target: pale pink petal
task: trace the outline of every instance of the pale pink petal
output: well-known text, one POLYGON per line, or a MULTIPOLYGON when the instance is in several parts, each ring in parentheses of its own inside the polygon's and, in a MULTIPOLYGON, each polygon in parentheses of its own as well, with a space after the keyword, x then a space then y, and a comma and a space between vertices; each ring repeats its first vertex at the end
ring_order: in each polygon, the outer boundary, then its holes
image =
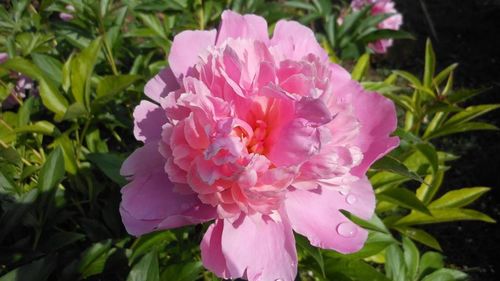
POLYGON ((267 23, 265 19, 259 16, 250 14, 246 15, 241 15, 230 10, 226 10, 221 14, 222 21, 219 30, 217 38, 217 45, 219 45, 229 38, 240 38, 253 39, 261 41, 267 43, 269 39, 267 29, 267 23))
POLYGON ((171 92, 176 90, 180 87, 170 67, 168 67, 163 69, 160 73, 156 75, 145 84, 144 90, 145 94, 155 102, 160 103, 161 98, 165 97, 171 92))
POLYGON ((242 215, 239 219, 232 223, 227 220, 217 222, 215 226, 204 238, 202 245, 202 258, 205 266, 214 271, 221 278, 244 278, 250 281, 265 280, 273 280, 294 281, 297 269, 297 259, 293 234, 287 218, 277 215, 272 217, 257 215, 251 217, 242 215), (222 235, 218 239, 216 235, 222 235))
POLYGON ((215 45, 216 30, 204 31, 194 31, 188 30, 180 33, 175 36, 171 47, 168 59, 170 67, 177 78, 178 77, 185 76, 188 72, 200 59, 199 57, 211 46, 215 45))
POLYGON ((145 143, 153 141, 158 141, 161 137, 162 126, 168 122, 166 115, 164 111, 160 106, 145 100, 143 100, 134 110, 133 116, 134 118, 134 135, 136 139, 145 143))
POLYGON ((292 226, 295 231, 307 237, 313 246, 335 250, 342 253, 351 253, 357 251, 362 248, 367 236, 367 231, 354 224, 338 211, 344 209, 364 219, 369 219, 373 214, 375 207, 375 198, 373 190, 367 178, 366 177, 351 185, 349 193, 344 195, 338 191, 323 187, 313 191, 296 189, 287 193, 287 197, 285 201, 285 208, 290 220, 292 226))
POLYGON ((310 54, 314 54, 324 61, 328 60, 328 56, 318 43, 312 30, 305 26, 297 22, 293 21, 280 20, 276 25, 274 31, 273 36, 271 40, 270 45, 279 49, 281 53, 288 59, 296 60, 300 60, 310 54))

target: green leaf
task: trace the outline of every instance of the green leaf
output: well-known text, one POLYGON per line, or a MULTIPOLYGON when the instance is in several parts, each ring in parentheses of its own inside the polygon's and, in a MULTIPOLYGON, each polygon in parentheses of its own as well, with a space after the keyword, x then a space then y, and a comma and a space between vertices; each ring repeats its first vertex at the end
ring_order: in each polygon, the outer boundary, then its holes
POLYGON ((194 262, 187 262, 179 264, 175 264, 167 266, 161 275, 160 280, 165 281, 190 281, 199 280, 203 271, 203 265, 199 260, 194 262))
POLYGON ((420 278, 429 274, 444 267, 444 264, 443 257, 440 253, 430 251, 432 252, 427 252, 422 255, 420 262, 419 272, 419 276, 420 278))
POLYGON ((31 208, 32 205, 38 197, 38 189, 33 189, 28 192, 23 194, 18 200, 15 208, 8 209, 4 212, 0 218, 0 225, 2 226, 0 229, 0 242, 2 242, 5 237, 11 233, 10 231, 19 224, 19 221, 21 221, 25 215, 31 208))
POLYGON ((77 168, 78 170, 76 159, 74 148, 72 141, 69 137, 67 132, 54 139, 53 146, 60 146, 62 149, 62 151, 64 159, 64 167, 67 172, 73 175, 76 174, 77 168))
POLYGON ((438 169, 438 158, 437 153, 433 145, 429 143, 422 143, 424 142, 415 145, 415 146, 424 156, 428 161, 431 166, 433 173, 437 173, 438 169))
POLYGON ((431 214, 425 205, 418 199, 414 193, 404 188, 391 188, 376 195, 379 200, 390 202, 406 208, 427 214, 431 214))
POLYGON ((31 56, 35 64, 44 72, 45 76, 53 82, 58 86, 62 84, 62 71, 63 65, 58 60, 51 56, 43 54, 36 53, 32 53, 31 56))
POLYGON ((470 188, 465 188, 454 190, 448 192, 438 199, 429 204, 428 207, 433 209, 452 208, 459 208, 468 205, 476 200, 485 193, 491 189, 487 187, 472 187, 470 188))
POLYGON ((390 245, 386 250, 386 259, 385 268, 386 274, 391 280, 396 281, 406 281, 406 268, 404 260, 403 252, 401 250, 398 245, 390 245))
POLYGON ((127 281, 160 281, 159 274, 159 267, 157 253, 154 251, 147 254, 136 264, 132 268, 128 276, 127 281))
POLYGON ((136 81, 142 77, 138 75, 117 75, 115 76, 105 76, 98 82, 97 87, 97 97, 96 102, 102 103, 108 101, 113 98, 113 96, 123 91, 131 85, 136 81))
POLYGON ((468 209, 454 208, 449 208, 447 209, 430 209, 432 216, 426 215, 422 213, 418 212, 413 212, 399 220, 395 224, 396 226, 409 225, 414 225, 427 224, 447 222, 455 221, 470 220, 477 220, 492 223, 496 221, 487 215, 477 211, 468 209))
POLYGON ((400 226, 398 227, 394 227, 394 229, 406 236, 414 240, 432 248, 437 250, 442 251, 442 249, 438 241, 431 235, 423 230, 420 229, 407 227, 400 226))
POLYGON ((446 98, 449 103, 454 104, 467 100, 477 95, 486 91, 488 89, 460 89, 458 90, 453 91, 449 94, 448 94, 446 98))
POLYGON ((320 249, 313 246, 312 246, 306 238, 300 235, 295 235, 295 238, 298 246, 302 249, 309 255, 314 258, 318 265, 324 278, 325 276, 325 271, 324 260, 320 249))
POLYGON ((109 257, 114 251, 111 247, 111 240, 107 240, 102 242, 96 243, 87 249, 81 256, 78 266, 78 271, 84 279, 91 276, 102 273, 104 269, 105 264, 109 257))
POLYGON ((57 265, 57 261, 55 255, 50 255, 34 261, 30 263, 17 268, 0 277, 0 281, 11 281, 32 280, 43 281, 47 280, 50 275, 57 265))
POLYGON ((457 124, 462 124, 466 122, 470 121, 476 118, 493 110, 500 108, 500 104, 489 104, 487 105, 469 106, 464 110, 454 115, 445 122, 443 126, 445 127, 447 126, 451 126, 457 124))
POLYGON ((454 63, 443 70, 433 79, 433 85, 434 87, 438 87, 443 81, 449 77, 454 70, 458 67, 458 63, 454 63))
POLYGON ((442 268, 437 270, 423 278, 422 281, 459 281, 466 280, 468 279, 468 275, 466 273, 456 270, 446 268, 442 268))
POLYGON ((350 278, 342 280, 359 280, 382 281, 391 281, 376 269, 367 263, 361 260, 353 259, 330 258, 325 261, 325 268, 326 272, 327 280, 339 280, 338 276, 347 276, 350 278))
POLYGON ((375 170, 380 170, 389 171, 406 177, 420 182, 423 182, 423 180, 419 175, 414 172, 410 171, 403 163, 393 157, 387 156, 381 159, 380 159, 373 164, 371 168, 375 170))
POLYGON ((417 77, 410 73, 406 71, 398 70, 394 70, 393 73, 403 78, 409 82, 415 87, 419 87, 420 88, 422 87, 422 83, 421 82, 417 77))
POLYGON ((415 280, 417 276, 418 272, 419 265, 420 259, 420 254, 416 246, 409 238, 405 237, 402 238, 403 242, 403 247, 404 259, 406 266, 407 272, 407 276, 408 280, 415 280))
POLYGON ((60 147, 56 147, 49 155, 46 160, 41 170, 38 185, 38 187, 41 192, 45 192, 49 191, 53 189, 57 186, 64 176, 65 172, 64 165, 63 153, 60 147))
POLYGON ((366 53, 361 56, 356 64, 353 69, 352 74, 352 79, 356 80, 357 81, 361 81, 369 67, 370 55, 369 53, 366 53))
POLYGON ((94 69, 100 51, 102 38, 98 37, 93 41, 84 49, 78 54, 74 56, 71 62, 71 69, 70 73, 71 87, 72 93, 75 101, 83 105, 87 108, 89 107, 90 85, 90 78, 94 69))
POLYGON ((144 235, 138 238, 133 244, 131 248, 132 252, 130 259, 131 262, 135 262, 138 258, 151 251, 156 249, 160 249, 176 239, 175 235, 170 231, 159 231, 144 235))
POLYGON ((87 158, 94 164, 109 178, 114 182, 122 186, 126 184, 127 182, 124 177, 120 176, 120 168, 125 158, 112 153, 93 153, 91 154, 87 154, 87 158))
POLYGON ((470 131, 483 130, 498 130, 498 127, 487 123, 479 122, 469 122, 467 123, 455 124, 442 127, 432 132, 424 138, 427 140, 452 134, 461 133, 470 131))
POLYGON ((54 135, 58 135, 59 131, 55 125, 45 120, 40 121, 34 123, 34 124, 22 126, 15 128, 15 132, 18 133, 38 133, 51 136, 54 135))
POLYGON ((425 60, 423 83, 424 87, 430 88, 432 83, 432 80, 434 76, 436 59, 435 57, 435 53, 433 49, 431 40, 427 39, 426 43, 425 60))
POLYGON ((348 254, 344 254, 338 253, 334 251, 325 251, 325 256, 330 257, 346 259, 364 259, 375 255, 380 253, 389 246, 397 243, 397 241, 389 234, 378 232, 369 232, 368 237, 362 249, 354 253, 348 254))
POLYGON ((43 105, 51 111, 56 114, 56 120, 60 120, 64 114, 68 105, 66 100, 59 92, 54 84, 50 80, 46 78, 42 71, 38 67, 27 60, 19 57, 9 59, 0 66, 13 71, 20 72, 38 81, 39 85, 40 96, 42 100, 43 105))
POLYGON ((356 224, 366 229, 389 234, 390 232, 381 220, 376 214, 373 214, 372 218, 369 220, 365 220, 353 214, 346 210, 341 209, 340 212, 350 220, 356 224))

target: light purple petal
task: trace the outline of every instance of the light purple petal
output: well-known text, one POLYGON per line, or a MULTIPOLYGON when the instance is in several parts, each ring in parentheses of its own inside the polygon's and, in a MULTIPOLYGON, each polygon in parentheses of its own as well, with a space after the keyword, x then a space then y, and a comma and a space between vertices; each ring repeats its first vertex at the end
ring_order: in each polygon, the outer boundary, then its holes
POLYGON ((162 126, 168 122, 166 115, 163 109, 158 105, 145 100, 143 100, 134 110, 133 116, 134 118, 134 135, 136 139, 145 143, 153 141, 158 141, 161 137, 162 126))

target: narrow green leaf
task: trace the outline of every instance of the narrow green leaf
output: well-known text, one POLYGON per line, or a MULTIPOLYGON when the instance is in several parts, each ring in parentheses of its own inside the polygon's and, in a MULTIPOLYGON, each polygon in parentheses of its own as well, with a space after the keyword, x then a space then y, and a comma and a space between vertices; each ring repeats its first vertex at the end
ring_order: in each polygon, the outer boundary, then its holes
POLYGON ((406 268, 403 253, 398 245, 390 245, 386 250, 386 259, 385 268, 386 274, 391 280, 396 281, 406 281, 406 268))
POLYGON ((59 133, 57 127, 53 124, 45 120, 43 120, 34 123, 30 125, 21 126, 17 128, 15 128, 15 132, 18 133, 38 133, 51 136, 54 135, 58 135, 59 133))
POLYGON ((78 54, 74 56, 71 62, 71 69, 70 74, 71 84, 71 88, 73 96, 76 102, 86 106, 87 109, 89 105, 90 78, 95 66, 101 46, 102 37, 98 37, 93 41, 84 49, 78 54))
POLYGON ((389 231, 384 224, 376 214, 374 214, 370 220, 365 220, 353 214, 346 210, 340 210, 340 212, 350 220, 360 226, 366 229, 372 230, 389 234, 390 233, 389 231))
POLYGON ((47 78, 48 78, 58 86, 62 84, 62 71, 63 65, 55 58, 51 56, 43 54, 36 53, 32 53, 31 56, 33 58, 33 62, 42 70, 47 78))
POLYGON ((422 143, 424 142, 415 145, 415 146, 425 157, 429 162, 431 166, 433 173, 437 173, 438 169, 438 158, 437 153, 433 145, 429 143, 422 143))
POLYGON ((119 171, 122 164, 125 158, 115 154, 109 153, 93 153, 91 154, 87 154, 87 158, 94 164, 109 178, 114 182, 122 186, 126 184, 125 178, 120 175, 119 171))
POLYGON ((424 278, 423 277, 422 281, 458 281, 467 280, 469 276, 465 273, 457 270, 442 268, 428 275, 424 278))
POLYGON ((424 138, 428 140, 435 138, 453 134, 479 130, 498 130, 499 128, 491 124, 480 122, 470 122, 466 123, 463 123, 444 126, 434 131, 424 138))
POLYGON ((361 81, 369 67, 370 53, 366 53, 361 56, 356 64, 353 69, 352 74, 352 78, 357 81, 361 81))
POLYGON ((423 85, 429 89, 432 85, 432 80, 434 76, 436 59, 435 57, 435 53, 433 49, 431 40, 427 39, 426 43, 425 60, 424 74, 423 81, 423 85))
POLYGON ((393 157, 387 156, 381 159, 380 159, 373 164, 371 168, 375 170, 380 170, 389 171, 409 178, 420 182, 423 182, 422 178, 417 174, 409 170, 403 163, 393 157))
POLYGON ((423 230, 415 228, 407 227, 399 226, 401 227, 394 227, 395 231, 396 230, 402 234, 414 240, 432 248, 437 250, 442 251, 442 249, 438 241, 430 234, 423 230))
POLYGON ((105 76, 98 82, 97 87, 97 97, 96 102, 103 103, 108 101, 113 98, 114 95, 120 93, 126 89, 142 76, 136 75, 117 75, 115 76, 105 76))
POLYGON ((203 265, 199 260, 194 262, 187 262, 178 264, 168 265, 165 269, 161 274, 160 280, 165 281, 190 281, 199 280, 203 271, 203 265))
POLYGON ((393 73, 403 78, 409 82, 415 87, 421 87, 423 86, 421 82, 417 77, 410 73, 406 71, 398 70, 394 70, 393 73))
POLYGON ((0 277, 0 281, 11 281, 32 280, 43 281, 47 280, 50 275, 55 268, 57 264, 57 258, 53 255, 49 255, 17 268, 0 277))
POLYGON ((313 258, 317 263, 318 264, 322 274, 324 278, 325 276, 325 269, 324 260, 321 252, 319 248, 313 247, 306 238, 300 235, 295 235, 297 245, 313 258))
POLYGON ((464 110, 454 115, 445 122, 443 126, 450 126, 456 124, 462 124, 466 122, 470 121, 476 118, 493 110, 500 108, 500 104, 489 104, 485 105, 471 106, 468 107, 464 110))
POLYGON ((487 187, 472 187, 470 188, 464 188, 450 191, 445 194, 441 197, 430 203, 428 207, 433 209, 452 208, 459 208, 468 205, 476 200, 485 193, 491 189, 487 187))
POLYGON ((439 254, 441 253, 429 251, 431 252, 427 252, 422 255, 419 270, 419 277, 421 278, 431 273, 444 267, 443 255, 439 254))
POLYGON ((98 274, 102 272, 104 268, 106 262, 109 256, 113 253, 114 249, 111 248, 111 240, 107 240, 102 242, 96 243, 94 244, 82 253, 80 260, 78 264, 78 271, 84 279, 90 276, 98 274))
POLYGON ((158 249, 167 245, 176 239, 175 235, 170 231, 159 231, 144 235, 136 239, 131 248, 132 254, 129 258, 131 262, 135 262, 138 258, 149 252, 153 250, 158 249))
POLYGON ((430 209, 431 216, 418 212, 413 212, 399 220, 394 225, 399 226, 429 224, 447 222, 455 221, 472 220, 477 220, 492 223, 496 221, 487 215, 477 211, 468 209, 456 208, 448 208, 446 209, 430 209))
POLYGON ((418 199, 414 193, 404 188, 392 188, 376 195, 379 200, 390 202, 406 208, 427 214, 431 214, 425 205, 418 199))

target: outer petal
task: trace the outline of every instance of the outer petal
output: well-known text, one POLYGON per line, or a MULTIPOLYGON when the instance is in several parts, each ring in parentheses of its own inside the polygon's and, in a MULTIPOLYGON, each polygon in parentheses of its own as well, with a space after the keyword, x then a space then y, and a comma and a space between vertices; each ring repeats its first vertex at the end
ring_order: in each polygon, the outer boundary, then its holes
POLYGON ((123 222, 128 232, 133 235, 139 235, 159 229, 167 229, 195 223, 203 222, 214 218, 215 213, 213 209, 202 206, 196 195, 182 195, 173 191, 173 185, 168 179, 167 175, 161 171, 147 176, 136 178, 122 189, 122 201, 120 207, 123 222))
POLYGON ((170 67, 167 67, 158 74, 148 81, 144 89, 145 94, 150 98, 156 102, 160 103, 160 98, 167 96, 171 92, 176 90, 180 87, 170 67))
POLYGON ((332 83, 333 89, 333 94, 326 103, 332 108, 336 106, 335 100, 339 100, 348 105, 353 106, 354 114, 360 125, 359 134, 352 144, 358 146, 363 154, 363 159, 361 163, 351 171, 352 174, 359 177, 364 175, 366 171, 373 162, 382 157, 393 149, 399 145, 399 138, 389 136, 397 127, 397 117, 395 107, 392 101, 377 93, 365 91, 358 83, 352 80, 348 72, 338 65, 332 64, 333 79, 332 83))
POLYGON ((267 43, 269 40, 267 29, 267 23, 265 19, 259 16, 251 14, 245 15, 241 15, 226 9, 221 15, 222 21, 219 30, 217 38, 217 45, 219 45, 229 38, 245 38, 258 40, 267 43))
POLYGON ((317 56, 324 61, 328 60, 328 56, 318 43, 311 29, 297 22, 293 21, 280 20, 276 25, 273 36, 271 40, 271 46, 276 46, 284 57, 284 59, 300 60, 311 53, 317 56))
POLYGON ((296 275, 297 267, 297 260, 294 237, 287 218, 277 216, 272 219, 268 216, 257 215, 252 217, 244 216, 232 223, 227 220, 217 222, 214 228, 209 229, 202 242, 202 257, 204 265, 222 278, 244 278, 250 281, 261 281, 274 280, 293 281, 296 275), (220 235, 220 239, 216 235, 220 235))
POLYGON ((126 159, 122 165, 120 170, 120 174, 128 178, 133 178, 143 176, 148 176, 152 173, 160 171, 164 166, 165 160, 159 152, 159 148, 158 143, 152 142, 148 142, 144 146, 137 149, 126 159))
POLYGON ((198 61, 200 56, 209 46, 213 46, 215 44, 216 32, 215 30, 205 31, 194 31, 188 30, 180 33, 175 36, 172 44, 168 60, 173 73, 177 77, 185 76, 188 72, 198 61))
POLYGON ((369 219, 373 214, 375 207, 375 199, 373 190, 367 178, 366 177, 351 185, 350 194, 343 195, 338 191, 325 188, 320 188, 314 191, 296 189, 287 193, 287 198, 285 201, 285 208, 290 220, 292 226, 295 231, 303 235, 307 236, 312 245, 323 248, 332 249, 344 253, 351 253, 361 249, 367 237, 367 231, 355 225, 339 212, 340 208, 346 210, 364 219, 369 219))
POLYGON ((156 141, 160 140, 162 128, 163 125, 168 122, 166 115, 163 109, 159 106, 155 104, 148 101, 143 100, 134 110, 133 116, 134 118, 134 135, 137 140, 147 143, 147 142, 156 141))

